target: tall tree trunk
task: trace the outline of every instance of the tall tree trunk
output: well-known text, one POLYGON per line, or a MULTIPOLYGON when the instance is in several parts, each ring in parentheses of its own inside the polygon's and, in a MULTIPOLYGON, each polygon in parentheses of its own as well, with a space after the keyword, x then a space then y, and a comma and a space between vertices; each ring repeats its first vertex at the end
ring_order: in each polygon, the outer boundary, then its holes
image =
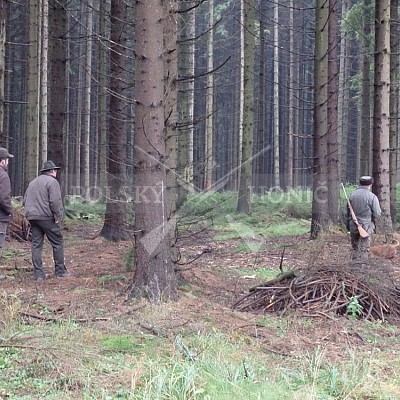
POLYGON ((380 228, 383 233, 392 230, 392 224, 390 212, 390 185, 389 162, 389 143, 390 125, 389 121, 390 107, 390 0, 381 0, 376 2, 375 9, 375 65, 374 88, 374 105, 373 128, 373 164, 374 190, 380 202, 382 210, 382 215, 380 223, 380 228))
MULTIPOLYGON (((177 46, 177 32, 178 0, 164 0, 164 18, 163 22, 164 30, 164 99, 165 142, 167 156, 165 160, 166 174, 165 207, 169 230, 166 236, 168 236, 172 254, 173 245, 176 241, 176 231, 177 191, 178 184, 177 167, 178 142, 177 137, 177 123, 178 119, 177 110, 177 83, 178 69, 177 46)), ((183 282, 184 280, 182 273, 178 270, 176 273, 176 279, 183 282)))
POLYGON ((280 128, 279 105, 280 100, 279 95, 279 45, 279 3, 275 1, 274 6, 274 40, 273 83, 273 115, 272 119, 273 129, 274 157, 273 155, 274 163, 274 185, 279 188, 281 184, 280 180, 280 128))
POLYGON ((255 186, 255 192, 259 194, 264 194, 266 187, 266 178, 265 163, 266 159, 265 122, 265 116, 266 112, 265 105, 265 90, 266 86, 265 73, 265 64, 266 66, 265 51, 266 46, 265 39, 265 17, 266 19, 264 8, 265 2, 260 2, 259 9, 260 37, 259 44, 260 50, 258 82, 258 97, 257 118, 258 122, 255 143, 255 155, 254 164, 255 178, 254 182, 255 186))
POLYGON ((176 206, 177 182, 176 174, 177 172, 177 92, 176 88, 177 70, 177 23, 176 19, 177 13, 177 0, 164 0, 164 19, 163 23, 164 29, 164 82, 165 88, 164 93, 164 113, 165 127, 166 149, 167 157, 165 161, 166 165, 166 207, 167 219, 175 218, 176 206))
POLYGON ((166 158, 163 101, 164 96, 163 27, 163 9, 161 0, 142 0, 136 2, 136 52, 138 63, 136 70, 135 98, 136 134, 136 148, 134 160, 135 186, 137 195, 135 197, 135 219, 134 228, 136 233, 135 250, 135 270, 133 283, 130 289, 130 297, 145 297, 155 303, 176 297, 177 282, 173 263, 171 259, 170 238, 170 233, 175 230, 173 223, 174 219, 168 221, 165 204, 166 171, 163 162, 166 158))
POLYGON ((329 220, 327 180, 328 176, 326 164, 327 158, 327 137, 328 133, 327 114, 328 88, 328 33, 329 3, 325 0, 317 0, 315 14, 315 46, 314 69, 314 94, 315 98, 314 103, 314 128, 313 151, 313 196, 312 207, 311 238, 316 238, 320 232, 326 228, 329 220))
POLYGON ((397 149, 398 137, 398 131, 399 125, 398 121, 399 115, 399 80, 398 76, 399 64, 399 52, 400 48, 399 43, 399 14, 398 10, 399 2, 398 0, 391 0, 391 18, 390 27, 391 31, 390 40, 390 52, 391 56, 390 61, 390 138, 390 146, 391 150, 390 155, 390 191, 391 213, 392 223, 395 223, 397 214, 396 212, 397 198, 396 190, 397 184, 397 161, 398 153, 397 149))
POLYGON ((240 59, 239 86, 238 105, 239 113, 238 120, 239 124, 238 131, 238 143, 235 156, 237 159, 238 174, 238 178, 237 182, 240 182, 240 167, 241 163, 243 134, 244 122, 244 77, 245 73, 244 71, 246 62, 245 57, 245 44, 244 46, 245 38, 245 0, 240 0, 240 59))
MULTIPOLYGON (((290 28, 289 35, 289 52, 288 56, 289 72, 288 70, 289 75, 288 79, 289 83, 288 96, 288 124, 287 159, 286 175, 285 180, 287 189, 293 188, 294 151, 295 116, 294 97, 295 99, 294 88, 295 84, 294 75, 294 71, 295 67, 294 62, 294 31, 290 28)), ((289 0, 289 27, 293 27, 294 18, 293 17, 294 12, 293 5, 293 0, 289 0)))
POLYGON ((207 46, 207 64, 208 72, 207 76, 206 115, 207 121, 206 119, 205 150, 205 179, 204 188, 206 189, 211 188, 214 180, 213 178, 214 172, 214 159, 213 140, 214 136, 213 132, 214 128, 214 74, 213 70, 214 66, 214 52, 213 48, 214 24, 214 0, 209 0, 209 28, 207 46))
POLYGON ((338 46, 337 17, 337 0, 329 0, 329 25, 328 29, 329 33, 328 56, 328 113, 328 136, 327 151, 328 155, 327 159, 328 169, 328 204, 330 220, 335 223, 339 223, 339 170, 338 139, 338 54, 337 50, 338 46))
POLYGON ((189 189, 193 182, 193 137, 194 123, 193 119, 194 109, 194 86, 195 44, 194 40, 195 34, 195 1, 188 1, 184 2, 179 2, 180 11, 178 23, 178 31, 179 35, 178 48, 178 84, 177 101, 178 123, 178 138, 177 171, 178 175, 177 198, 177 208, 181 207, 186 200, 189 189))
POLYGON ((86 45, 84 61, 84 80, 82 110, 82 120, 81 149, 81 186, 85 192, 89 189, 90 183, 89 170, 90 172, 90 148, 91 126, 90 122, 91 110, 91 80, 93 36, 93 0, 87 0, 86 19, 86 45))
MULTIPOLYGON (((301 46, 299 38, 301 35, 301 31, 296 31, 293 39, 294 47, 294 60, 293 78, 294 85, 292 86, 294 93, 293 103, 294 111, 294 150, 293 159, 294 157, 294 169, 293 176, 294 174, 293 183, 295 188, 301 184, 303 175, 302 170, 302 161, 303 157, 301 156, 302 152, 301 145, 302 140, 299 134, 299 130, 301 125, 301 119, 302 113, 300 107, 299 90, 300 74, 301 70, 300 51, 301 46)), ((293 20, 294 25, 299 22, 299 18, 294 11, 293 20)))
MULTIPOLYGON (((62 191, 64 187, 65 193, 71 193, 71 189, 75 181, 73 176, 74 168, 74 156, 73 147, 74 141, 71 135, 64 134, 59 143, 63 142, 64 152, 62 152, 63 161, 60 165, 64 165, 61 181, 63 184, 62 191)), ((63 133, 70 132, 71 120, 70 116, 71 114, 71 94, 72 90, 71 85, 71 74, 66 71, 71 71, 71 45, 70 41, 65 40, 64 45, 66 61, 63 65, 65 69, 65 104, 63 118, 64 124, 62 125, 63 129, 63 133)), ((65 25, 68 31, 71 25, 71 16, 66 16, 65 25)), ((51 146, 49 146, 49 151, 51 151, 51 146)))
POLYGON ((102 200, 106 200, 105 191, 107 183, 107 157, 108 141, 107 134, 108 120, 107 115, 109 98, 107 89, 109 86, 108 74, 109 74, 108 62, 109 54, 109 27, 109 13, 108 0, 100 0, 100 7, 99 36, 100 36, 98 53, 99 55, 99 114, 98 137, 98 146, 99 156, 98 161, 99 177, 98 181, 102 196, 102 200))
POLYGON ((41 41, 40 64, 40 112, 39 110, 40 116, 39 120, 40 122, 40 153, 39 162, 42 163, 47 160, 48 156, 48 64, 49 26, 48 15, 49 9, 48 0, 41 0, 41 10, 40 14, 41 22, 41 33, 40 37, 41 41))
MULTIPOLYGON (((350 40, 347 30, 341 30, 339 65, 338 108, 338 132, 339 172, 338 170, 340 182, 346 182, 347 178, 347 152, 348 130, 348 115, 349 93, 349 62, 350 40)), ((344 18, 349 8, 349 0, 342 0, 342 7, 341 12, 342 18, 344 18)))
POLYGON ((106 210, 103 226, 100 235, 109 240, 117 241, 128 238, 127 230, 126 173, 127 162, 126 157, 127 129, 126 123, 128 114, 127 91, 129 86, 126 75, 126 46, 127 38, 126 27, 127 5, 126 0, 111 0, 111 6, 110 17, 111 21, 110 54, 110 91, 111 95, 110 100, 110 121, 108 143, 108 188, 106 210))
MULTIPOLYGON (((82 58, 85 60, 86 43, 79 43, 78 47, 80 56, 80 60, 78 62, 78 76, 76 92, 75 94, 76 98, 76 117, 75 140, 74 159, 75 175, 74 184, 77 194, 81 195, 85 195, 86 192, 82 186, 82 171, 83 167, 82 158, 82 139, 83 121, 84 95, 85 89, 84 85, 86 73, 85 64, 82 60, 82 58)), ((80 13, 82 16, 86 15, 87 9, 87 4, 84 2, 80 2, 80 13)), ((86 27, 83 23, 80 27, 80 36, 85 37, 87 33, 86 27)))
POLYGON ((67 44, 66 37, 67 29, 66 0, 51 0, 49 3, 49 30, 50 34, 49 43, 49 84, 50 88, 49 95, 49 110, 48 125, 49 129, 48 140, 48 152, 47 157, 55 162, 55 164, 62 168, 58 177, 63 185, 61 185, 63 192, 66 188, 66 171, 65 171, 63 138, 66 132, 66 110, 67 104, 66 99, 67 89, 66 74, 67 44))
POLYGON ((24 178, 25 182, 24 187, 26 188, 30 180, 36 177, 39 165, 39 79, 39 39, 38 35, 39 31, 39 0, 32 0, 29 4, 29 40, 28 71, 28 97, 27 120, 27 125, 25 147, 25 169, 24 178))
POLYGON ((244 101, 242 153, 240 171, 239 190, 237 208, 237 212, 247 214, 251 212, 251 196, 252 174, 253 129, 254 121, 254 63, 255 31, 255 0, 247 0, 244 4, 244 53, 246 62, 244 70, 244 101))
POLYGON ((5 52, 6 30, 7 8, 7 0, 0 0, 0 143, 4 145, 5 144, 4 123, 5 110, 4 106, 5 94, 5 52))
POLYGON ((371 46, 370 41, 372 16, 371 15, 371 0, 364 0, 363 24, 362 47, 362 78, 361 101, 361 139, 359 147, 360 149, 360 175, 371 175, 372 160, 371 143, 372 145, 371 134, 371 71, 371 46))

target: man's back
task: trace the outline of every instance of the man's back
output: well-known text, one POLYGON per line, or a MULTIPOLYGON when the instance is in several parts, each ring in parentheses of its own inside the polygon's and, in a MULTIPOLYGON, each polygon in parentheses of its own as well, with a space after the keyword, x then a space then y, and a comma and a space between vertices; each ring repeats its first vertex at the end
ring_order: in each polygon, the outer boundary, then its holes
MULTIPOLYGON (((349 199, 355 214, 359 223, 370 233, 372 233, 375 227, 374 221, 381 215, 381 211, 378 199, 368 188, 364 186, 360 186, 350 195, 349 199)), ((356 232, 357 228, 353 221, 350 221, 350 232, 356 232)))
POLYGON ((28 220, 36 219, 37 220, 43 220, 56 218, 61 219, 62 211, 63 210, 62 206, 61 191, 58 181, 50 175, 42 174, 30 182, 24 197, 24 203, 25 215, 28 220))

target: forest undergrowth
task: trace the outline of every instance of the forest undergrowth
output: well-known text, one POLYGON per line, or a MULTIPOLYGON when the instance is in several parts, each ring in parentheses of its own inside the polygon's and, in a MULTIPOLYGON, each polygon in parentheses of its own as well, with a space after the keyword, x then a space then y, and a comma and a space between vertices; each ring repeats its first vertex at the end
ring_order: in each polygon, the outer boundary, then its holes
MULTIPOLYGON (((262 313, 234 310, 233 304, 252 287, 277 276, 281 269, 294 270, 346 260, 349 253, 349 239, 344 231, 335 229, 315 241, 309 241, 309 209, 304 199, 298 205, 294 202, 268 203, 266 199, 255 199, 251 216, 237 217, 234 212, 234 196, 227 194, 214 194, 205 203, 189 204, 188 214, 182 213, 180 232, 192 232, 179 242, 185 281, 179 288, 179 301, 156 305, 141 301, 126 303, 124 293, 134 273, 128 268, 132 258, 132 242, 110 243, 98 236, 101 226, 101 209, 84 209, 85 217, 67 221, 65 228, 66 262, 74 277, 67 280, 53 279, 50 247, 46 244, 44 251, 45 268, 50 277, 41 285, 32 280, 29 258, 29 244, 12 239, 7 242, 4 270, 8 277, 0 283, 0 399, 189 399, 344 400, 392 400, 400 398, 400 381, 398 371, 400 360, 399 326, 395 322, 363 320, 355 311, 339 315, 333 312, 306 315, 300 310, 262 313), (193 217, 196 213, 202 216, 202 234, 196 234, 193 217)), ((396 280, 398 260, 387 266, 396 280)))

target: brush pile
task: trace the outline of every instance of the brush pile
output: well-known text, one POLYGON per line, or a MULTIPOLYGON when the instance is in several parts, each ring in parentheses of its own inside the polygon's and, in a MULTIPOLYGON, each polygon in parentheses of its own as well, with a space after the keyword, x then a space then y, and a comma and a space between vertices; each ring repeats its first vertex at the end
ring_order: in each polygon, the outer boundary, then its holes
POLYGON ((30 225, 28 221, 24 215, 22 206, 18 205, 13 205, 13 218, 10 222, 8 226, 8 234, 13 238, 19 241, 30 241, 30 225))
POLYGON ((366 266, 355 265, 339 266, 333 266, 314 267, 302 272, 290 271, 281 274, 272 280, 252 288, 234 304, 234 308, 240 311, 247 311, 259 313, 273 312, 282 314, 291 309, 300 309, 307 314, 321 314, 333 313, 341 315, 349 315, 362 319, 373 321, 379 320, 384 321, 388 319, 400 320, 400 289, 396 285, 389 267, 372 265, 366 266))

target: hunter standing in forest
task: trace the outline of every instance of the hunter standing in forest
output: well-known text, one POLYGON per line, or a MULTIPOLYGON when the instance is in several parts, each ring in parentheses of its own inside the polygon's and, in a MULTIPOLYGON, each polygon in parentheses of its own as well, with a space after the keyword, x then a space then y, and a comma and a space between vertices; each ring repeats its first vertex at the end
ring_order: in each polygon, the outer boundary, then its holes
MULTIPOLYGON (((7 172, 8 167, 9 159, 14 157, 13 155, 9 154, 8 150, 0 146, 0 260, 2 257, 2 252, 6 237, 7 227, 12 218, 13 210, 11 200, 11 187, 10 180, 9 176, 7 172)), ((0 274, 0 280, 4 280, 5 276, 0 274)))
POLYGON ((351 237, 352 253, 351 260, 354 262, 368 264, 368 255, 371 244, 371 235, 375 230, 375 224, 381 213, 379 201, 376 195, 371 192, 373 182, 373 178, 370 176, 362 176, 359 180, 359 187, 349 196, 349 202, 350 202, 357 220, 369 235, 368 237, 361 237, 357 226, 352 217, 349 207, 347 205, 347 214, 346 225, 351 237))
POLYGON ((25 194, 24 199, 25 216, 29 221, 31 226, 32 240, 32 262, 34 269, 34 276, 35 280, 40 281, 44 280, 46 276, 43 270, 42 259, 42 253, 44 238, 45 235, 51 244, 53 251, 53 256, 55 267, 55 277, 62 278, 72 276, 72 274, 66 270, 64 259, 64 253, 63 236, 61 230, 61 226, 63 215, 63 206, 60 185, 56 178, 58 168, 53 161, 46 161, 39 172, 39 176, 30 182, 25 194))

